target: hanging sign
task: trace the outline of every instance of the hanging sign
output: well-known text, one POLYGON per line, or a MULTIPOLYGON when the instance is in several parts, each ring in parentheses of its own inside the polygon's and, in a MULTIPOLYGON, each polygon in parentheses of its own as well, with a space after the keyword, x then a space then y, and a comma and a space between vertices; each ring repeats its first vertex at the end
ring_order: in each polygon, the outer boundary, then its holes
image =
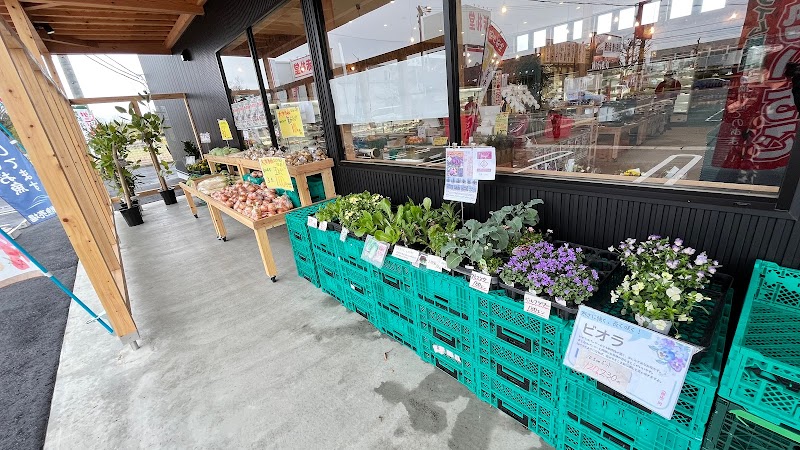
POLYGON ((498 135, 507 135, 508 131, 509 117, 509 112, 502 112, 496 115, 495 122, 494 133, 498 135))
POLYGON ((300 109, 297 107, 289 107, 287 108, 281 108, 276 111, 278 119, 281 136, 285 138, 290 137, 305 137, 302 118, 300 109))
POLYGON ((495 72, 501 61, 508 44, 494 24, 492 24, 487 27, 485 39, 480 86, 481 90, 477 100, 478 105, 483 104, 482 100, 487 91, 489 86, 495 78, 495 72))
POLYGON ((688 344, 590 308, 580 305, 564 361, 566 366, 591 377, 665 418, 671 419, 693 355, 699 349, 688 344))
POLYGON ((474 177, 472 164, 473 160, 473 152, 471 148, 446 148, 444 200, 458 201, 469 203, 475 203, 477 199, 478 182, 474 177))
POLYGON ((475 147, 472 152, 473 156, 473 177, 477 180, 494 180, 496 173, 496 151, 494 147, 475 147))
POLYGON ((389 244, 378 240, 371 235, 368 235, 360 258, 370 263, 379 268, 382 268, 384 263, 385 258, 388 252, 389 244))
POLYGON ((226 119, 219 119, 218 124, 221 134, 222 140, 227 141, 233 140, 233 136, 232 136, 230 127, 226 119))
POLYGON ((39 276, 43 276, 43 273, 33 264, 12 244, 4 237, 0 235, 0 288, 7 286, 14 283, 39 276))
POLYGON ((291 175, 289 174, 285 159, 281 157, 266 157, 264 158, 260 158, 259 161, 263 174, 266 185, 271 188, 280 188, 285 190, 294 191, 291 175))
POLYGON ((4 200, 31 224, 37 223, 55 217, 55 210, 48 196, 44 191, 37 173, 28 159, 10 140, 4 133, 0 132, 0 197, 4 200))
POLYGON ((207 132, 202 132, 204 133, 200 133, 200 140, 201 144, 210 144, 211 142, 211 133, 207 132))
POLYGON ((291 61, 293 80, 298 80, 313 75, 313 66, 312 61, 310 55, 305 56, 291 61))

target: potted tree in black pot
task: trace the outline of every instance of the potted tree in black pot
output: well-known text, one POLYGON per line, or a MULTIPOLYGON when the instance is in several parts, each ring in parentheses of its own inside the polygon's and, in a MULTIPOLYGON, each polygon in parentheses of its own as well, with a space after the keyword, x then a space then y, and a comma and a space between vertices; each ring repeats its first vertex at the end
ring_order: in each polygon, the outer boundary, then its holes
MULTIPOLYGON (((160 186, 159 192, 163 200, 166 205, 176 204, 177 201, 174 189, 168 186, 164 176, 172 173, 167 162, 159 160, 160 144, 162 144, 162 137, 165 129, 164 118, 156 113, 151 112, 141 113, 139 107, 132 102, 127 111, 121 107, 116 107, 119 111, 130 115, 131 120, 127 127, 129 133, 134 140, 141 141, 145 146, 151 158, 153 166, 156 171, 160 186)), ((150 101, 150 95, 145 93, 139 103, 146 106, 150 101)))
POLYGON ((133 141, 127 130, 127 124, 117 121, 107 123, 98 123, 92 131, 89 142, 91 162, 104 180, 110 183, 117 190, 117 195, 121 196, 120 205, 120 211, 128 226, 135 226, 143 223, 141 209, 134 197, 137 179, 142 176, 132 172, 139 168, 139 161, 130 164, 126 159, 129 152, 129 146, 133 141))

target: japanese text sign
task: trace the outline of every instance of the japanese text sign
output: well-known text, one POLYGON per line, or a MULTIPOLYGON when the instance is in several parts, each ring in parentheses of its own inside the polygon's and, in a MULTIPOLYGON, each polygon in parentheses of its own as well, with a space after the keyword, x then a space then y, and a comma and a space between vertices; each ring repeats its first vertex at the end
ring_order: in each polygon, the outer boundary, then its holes
POLYGON ((378 240, 371 235, 368 235, 361 255, 361 259, 371 263, 378 268, 382 268, 389 248, 389 244, 378 240))
POLYGON ((263 174, 266 185, 271 188, 279 188, 292 191, 295 190, 284 158, 278 157, 267 157, 259 159, 259 161, 263 174))
POLYGON ((589 376, 669 420, 672 416, 692 358, 697 348, 659 333, 584 306, 580 306, 564 360, 566 366, 589 376))
POLYGON ((292 137, 305 137, 303 126, 302 118, 300 109, 297 107, 289 107, 287 108, 282 108, 277 110, 277 114, 280 131, 283 138, 292 137))
POLYGON ((219 119, 218 124, 221 134, 222 140, 229 141, 233 139, 230 127, 226 119, 219 119))
POLYGON ((313 74, 313 67, 310 55, 303 56, 304 57, 291 61, 293 77, 295 81, 296 80, 307 77, 313 74))
POLYGON ((55 217, 55 210, 40 181, 31 163, 9 139, 5 134, 0 132, 0 197, 5 201, 29 222, 33 224, 55 217))
POLYGON ((444 199, 469 203, 475 203, 477 199, 478 182, 474 177, 472 164, 473 162, 473 150, 470 148, 446 148, 445 175, 445 182, 444 199))

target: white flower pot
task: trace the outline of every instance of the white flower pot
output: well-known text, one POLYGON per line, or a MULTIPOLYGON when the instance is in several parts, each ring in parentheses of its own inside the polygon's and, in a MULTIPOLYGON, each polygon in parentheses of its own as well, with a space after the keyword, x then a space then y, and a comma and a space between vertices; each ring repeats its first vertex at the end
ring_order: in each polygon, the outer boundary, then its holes
POLYGON ((672 321, 664 320, 653 320, 637 313, 635 316, 636 321, 639 325, 658 332, 662 334, 667 334, 670 330, 672 326, 672 321))

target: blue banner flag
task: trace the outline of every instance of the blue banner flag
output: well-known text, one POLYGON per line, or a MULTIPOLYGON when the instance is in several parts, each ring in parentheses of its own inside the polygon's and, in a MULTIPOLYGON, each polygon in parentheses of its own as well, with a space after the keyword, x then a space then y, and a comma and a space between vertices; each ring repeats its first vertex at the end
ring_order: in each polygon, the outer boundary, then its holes
POLYGON ((28 158, 9 140, 5 133, 0 132, 0 197, 12 207, 29 222, 33 224, 55 217, 55 210, 41 183, 39 178, 28 158))

